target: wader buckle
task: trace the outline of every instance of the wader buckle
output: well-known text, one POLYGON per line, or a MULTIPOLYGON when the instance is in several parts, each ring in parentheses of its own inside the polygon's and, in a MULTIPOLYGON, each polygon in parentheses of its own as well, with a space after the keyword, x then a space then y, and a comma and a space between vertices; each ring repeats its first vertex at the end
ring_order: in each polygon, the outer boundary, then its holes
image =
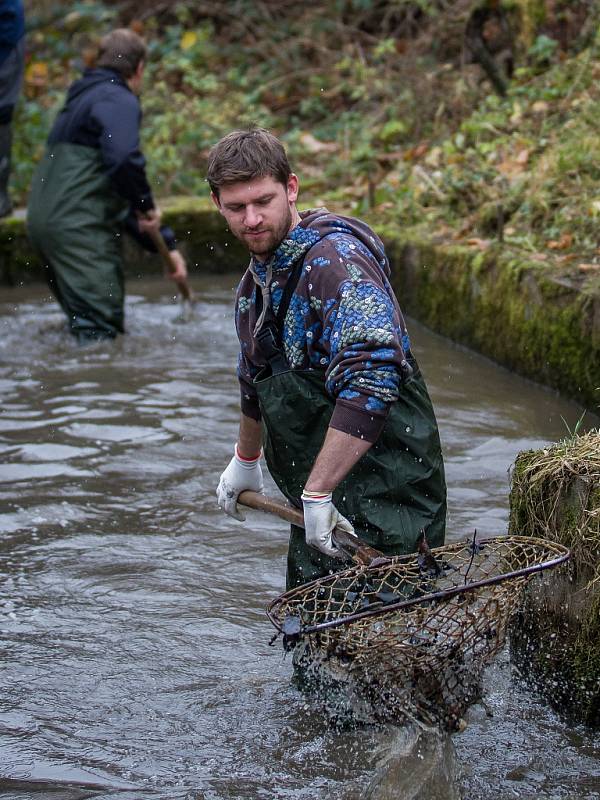
POLYGON ((271 369, 272 374, 277 374, 288 370, 287 362, 279 345, 277 333, 273 323, 268 321, 256 335, 256 337, 259 347, 267 361, 271 369))

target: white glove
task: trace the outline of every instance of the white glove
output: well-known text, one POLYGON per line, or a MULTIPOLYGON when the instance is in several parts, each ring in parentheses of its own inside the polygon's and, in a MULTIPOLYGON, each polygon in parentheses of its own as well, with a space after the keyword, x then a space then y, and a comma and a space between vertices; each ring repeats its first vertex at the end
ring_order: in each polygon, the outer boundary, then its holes
POLYGON ((307 544, 330 556, 339 557, 341 551, 333 544, 332 535, 333 529, 337 527, 349 533, 355 533, 352 525, 335 507, 332 502, 332 493, 326 494, 304 490, 302 495, 306 540, 307 544))
POLYGON ((260 455, 255 459, 250 460, 241 458, 238 453, 237 443, 234 449, 234 455, 227 467, 220 477, 219 483, 216 492, 218 505, 229 515, 240 521, 245 521, 246 516, 237 509, 237 498, 242 491, 247 490, 262 492, 264 487, 262 472, 259 462, 260 455))

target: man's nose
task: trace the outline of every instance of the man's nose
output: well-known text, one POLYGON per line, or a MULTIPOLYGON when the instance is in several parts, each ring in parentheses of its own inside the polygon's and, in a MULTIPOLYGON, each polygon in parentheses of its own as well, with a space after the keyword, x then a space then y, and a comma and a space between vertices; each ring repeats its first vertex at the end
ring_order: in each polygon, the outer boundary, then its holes
POLYGON ((246 208, 245 220, 244 220, 246 227, 251 228, 257 227, 262 221, 262 216, 257 208, 249 204, 246 208))

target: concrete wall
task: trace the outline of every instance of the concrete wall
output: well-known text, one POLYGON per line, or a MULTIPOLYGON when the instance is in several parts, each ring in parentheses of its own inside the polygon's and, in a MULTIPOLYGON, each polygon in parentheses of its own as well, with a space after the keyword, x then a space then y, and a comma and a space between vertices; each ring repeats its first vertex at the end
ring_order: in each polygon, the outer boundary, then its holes
POLYGON ((394 234, 389 238, 384 235, 389 255, 394 264, 394 286, 403 308, 430 328, 487 356, 517 373, 556 389, 597 413, 600 402, 600 271, 580 272, 576 266, 566 270, 516 254, 498 243, 483 251, 464 246, 432 244, 394 234))
MULTIPOLYGON (((403 310, 434 330, 474 349, 516 372, 558 390, 597 412, 600 400, 600 270, 580 271, 575 266, 566 270, 516 254, 501 245, 492 245, 485 250, 427 242, 426 236, 387 227, 381 230, 375 221, 374 227, 384 239, 393 268, 393 283, 403 310)), ((174 198, 161 202, 165 222, 173 227, 189 262, 192 285, 194 273, 242 270, 248 262, 247 253, 228 231, 222 218, 207 201, 190 198, 174 198)), ((22 215, 0 221, 0 283, 7 287, 44 279, 43 265, 28 244, 22 215)), ((126 249, 127 275, 131 277, 158 272, 160 267, 157 257, 144 254, 129 244, 126 249)))
MULTIPOLYGON (((221 272, 237 270, 242 271, 248 262, 248 253, 229 232, 223 219, 208 200, 203 201, 192 198, 171 198, 161 203, 164 222, 172 227, 188 260, 192 282, 194 273, 221 272)), ((25 215, 21 212, 14 216, 0 220, 0 285, 15 286, 45 279, 42 259, 32 249, 27 239, 25 215)), ((124 237, 124 247, 126 274, 129 278, 139 277, 143 274, 160 273, 161 267, 158 257, 146 253, 129 237, 124 237)))

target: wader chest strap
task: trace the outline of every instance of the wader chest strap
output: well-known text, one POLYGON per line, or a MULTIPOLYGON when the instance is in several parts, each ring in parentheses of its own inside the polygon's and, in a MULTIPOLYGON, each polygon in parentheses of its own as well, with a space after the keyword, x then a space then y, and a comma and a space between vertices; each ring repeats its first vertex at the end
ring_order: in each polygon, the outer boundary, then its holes
MULTIPOLYGON (((258 346, 271 369, 272 374, 277 374, 287 370, 288 366, 280 341, 279 332, 275 318, 270 308, 266 312, 262 326, 256 335, 256 339, 258 346)), ((261 297, 260 293, 257 293, 257 297, 261 297)), ((261 309, 257 309, 259 313, 261 309)))
MULTIPOLYGON (((289 369, 284 352, 282 338, 283 323, 294 291, 299 281, 303 266, 303 259, 300 259, 294 266, 286 283, 276 315, 273 311, 271 302, 266 311, 262 325, 256 336, 257 343, 273 374, 277 374, 289 369)), ((257 317, 261 314, 263 301, 262 294, 256 285, 255 290, 255 304, 257 317)))

